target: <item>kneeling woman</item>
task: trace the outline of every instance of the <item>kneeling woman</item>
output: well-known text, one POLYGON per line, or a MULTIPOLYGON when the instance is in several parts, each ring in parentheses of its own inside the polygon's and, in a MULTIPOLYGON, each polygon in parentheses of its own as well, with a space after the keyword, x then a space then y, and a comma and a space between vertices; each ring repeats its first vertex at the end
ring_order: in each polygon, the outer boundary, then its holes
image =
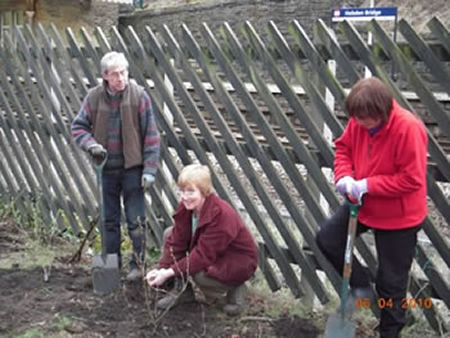
POLYGON ((158 308, 164 309, 183 301, 194 300, 193 290, 188 286, 182 295, 177 294, 181 291, 180 280, 187 280, 186 276, 192 276, 195 282, 206 295, 211 294, 226 293, 227 303, 223 310, 230 315, 236 315, 240 313, 244 305, 247 292, 245 283, 254 273, 257 267, 257 247, 250 232, 234 209, 225 201, 216 195, 213 191, 210 172, 207 166, 192 164, 185 167, 181 172, 177 182, 180 190, 181 200, 174 216, 174 226, 168 228, 164 234, 164 250, 158 269, 153 269, 146 275, 146 279, 150 286, 160 286, 168 279, 175 278, 175 288, 165 297, 159 300, 157 304, 158 308))

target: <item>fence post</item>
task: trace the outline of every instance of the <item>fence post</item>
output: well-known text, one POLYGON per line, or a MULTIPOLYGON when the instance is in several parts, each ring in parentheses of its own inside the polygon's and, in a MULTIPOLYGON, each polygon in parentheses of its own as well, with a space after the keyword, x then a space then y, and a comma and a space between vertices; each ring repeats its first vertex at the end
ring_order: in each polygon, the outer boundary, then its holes
MULTIPOLYGON (((306 180, 308 187, 310 188, 313 195, 318 200, 320 205, 326 216, 329 216, 329 205, 325 198, 315 184, 310 175, 307 175, 306 180)), ((323 136, 330 144, 332 140, 332 134, 330 129, 325 123, 323 118, 319 112, 314 112, 314 107, 310 106, 313 111, 311 115, 314 121, 323 132, 323 136)), ((312 81, 320 91, 325 93, 325 101, 332 111, 334 111, 334 98, 330 91, 326 88, 320 80, 319 76, 315 74, 311 76, 312 81)), ((314 304, 314 293, 311 287, 302 275, 301 283, 305 291, 305 300, 308 305, 313 306, 314 304)), ((336 68, 336 63, 333 59, 328 61, 328 66, 333 74, 335 74, 336 68)), ((310 212, 306 208, 305 213, 306 220, 311 223, 316 222, 310 212)), ((322 168, 322 171, 327 178, 330 178, 331 172, 331 168, 322 168)), ((316 148, 311 138, 309 138, 309 148, 316 148)))
MULTIPOLYGON (((161 168, 162 174, 168 178, 168 183, 173 187, 176 185, 175 181, 167 165, 164 160, 161 160, 161 168)), ((166 73, 164 73, 164 81, 165 89, 173 98, 174 94, 174 87, 172 83, 166 73)), ((163 108, 163 115, 165 115, 172 127, 174 120, 173 115, 168 105, 164 101, 163 108)), ((171 205, 170 201, 163 189, 162 192, 162 200, 161 202, 168 206, 172 206, 171 205)), ((174 66, 174 59, 171 59, 170 62, 174 66)), ((169 153, 167 156, 171 156, 169 153)), ((167 224, 168 227, 171 224, 167 224)))

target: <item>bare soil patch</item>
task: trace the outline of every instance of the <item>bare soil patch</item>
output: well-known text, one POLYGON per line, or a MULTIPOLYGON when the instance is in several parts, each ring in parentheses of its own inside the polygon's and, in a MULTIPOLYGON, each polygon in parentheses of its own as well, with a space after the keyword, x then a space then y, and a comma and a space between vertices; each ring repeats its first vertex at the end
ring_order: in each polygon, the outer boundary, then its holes
MULTIPOLYGON (((270 305, 271 299, 264 299, 251 294, 248 299, 248 306, 244 314, 238 318, 229 318, 220 309, 220 303, 211 305, 196 303, 184 304, 172 309, 155 325, 155 317, 159 314, 153 309, 155 292, 147 289, 143 282, 129 283, 122 281, 122 289, 110 295, 100 297, 93 293, 89 259, 76 265, 66 264, 72 253, 61 247, 64 257, 58 259, 52 266, 48 281, 44 281, 44 272, 42 267, 23 268, 18 264, 12 263, 10 267, 0 268, 0 337, 15 337, 22 335, 37 337, 235 337, 317 337, 321 331, 311 319, 294 316, 282 316, 278 318, 271 318, 265 315, 265 311, 270 305)), ((24 240, 20 239, 21 232, 16 224, 10 221, 0 221, 0 259, 4 259, 11 253, 24 250, 24 240)))

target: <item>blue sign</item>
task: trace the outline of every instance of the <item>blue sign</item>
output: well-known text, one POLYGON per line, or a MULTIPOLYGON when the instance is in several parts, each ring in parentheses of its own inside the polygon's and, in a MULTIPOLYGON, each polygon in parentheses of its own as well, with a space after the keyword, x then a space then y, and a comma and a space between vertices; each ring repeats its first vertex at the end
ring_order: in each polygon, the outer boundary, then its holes
POLYGON ((332 22, 338 22, 346 20, 351 21, 369 21, 373 19, 379 20, 392 21, 396 20, 397 16, 397 7, 375 7, 373 8, 344 8, 336 9, 332 10, 331 15, 332 22))

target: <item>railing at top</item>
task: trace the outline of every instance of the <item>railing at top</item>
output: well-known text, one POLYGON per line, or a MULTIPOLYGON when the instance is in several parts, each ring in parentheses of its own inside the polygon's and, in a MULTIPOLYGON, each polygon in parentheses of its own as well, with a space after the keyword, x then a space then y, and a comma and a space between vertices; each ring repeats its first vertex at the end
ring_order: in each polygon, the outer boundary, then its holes
MULTIPOLYGON (((329 300, 330 292, 317 272, 323 270, 335 289, 339 291, 340 277, 327 261, 315 242, 315 231, 327 215, 327 209, 335 210, 341 202, 323 169, 333 167, 334 150, 324 131, 325 125, 333 139, 341 134, 345 123, 342 107, 348 88, 361 77, 361 69, 367 65, 371 72, 386 82, 399 102, 422 117, 430 128, 428 187, 432 214, 425 224, 423 235, 428 237, 440 259, 435 259, 423 242, 418 245, 416 260, 423 273, 414 272, 411 276, 410 291, 417 298, 433 297, 449 307, 450 297, 448 282, 444 277, 450 263, 448 240, 439 232, 450 224, 450 208, 443 187, 450 180, 450 165, 443 145, 450 137, 449 105, 441 94, 437 95, 429 89, 430 83, 442 93, 449 93, 449 70, 447 64, 436 61, 435 55, 405 21, 400 22, 399 29, 420 61, 409 62, 409 55, 395 44, 375 21, 368 24, 377 42, 373 48, 368 47, 353 26, 345 22, 340 25, 341 35, 352 47, 351 57, 321 20, 314 25, 315 43, 305 34, 299 22, 289 23, 289 39, 271 22, 268 27, 268 41, 263 41, 250 23, 245 23, 239 35, 225 23, 218 33, 203 25, 197 39, 184 24, 176 34, 164 26, 157 33, 148 27, 139 35, 131 26, 121 33, 114 27, 108 40, 99 28, 92 35, 82 29, 79 42, 69 27, 66 31, 68 46, 53 25, 46 31, 39 25, 15 31, 15 43, 5 34, 5 45, 0 50, 0 123, 2 127, 0 135, 0 192, 3 202, 13 198, 20 212, 27 215, 30 202, 38 205, 46 221, 55 222, 62 228, 70 226, 78 233, 96 211, 95 188, 92 169, 85 157, 71 142, 69 126, 89 88, 99 83, 99 59, 109 50, 123 51, 129 60, 131 76, 148 90, 152 97, 163 138, 161 169, 150 192, 152 207, 147 208, 153 239, 160 245, 163 227, 169 225, 177 200, 174 193, 174 183, 181 165, 198 161, 210 166, 217 193, 239 209, 256 236, 261 248, 260 268, 273 291, 285 283, 297 297, 305 295, 305 284, 300 280, 297 267, 321 303, 329 300), (386 55, 398 71, 398 82, 392 81, 386 55), (329 66, 336 62, 336 74, 329 66), (381 48, 385 57, 379 57, 381 48)), ((359 240, 356 247, 373 275, 376 270, 376 260, 367 242, 359 240)), ((422 310, 434 329, 447 330, 445 320, 437 307, 422 310)), ((443 48, 449 50, 447 29, 435 18, 428 25, 443 48)))

